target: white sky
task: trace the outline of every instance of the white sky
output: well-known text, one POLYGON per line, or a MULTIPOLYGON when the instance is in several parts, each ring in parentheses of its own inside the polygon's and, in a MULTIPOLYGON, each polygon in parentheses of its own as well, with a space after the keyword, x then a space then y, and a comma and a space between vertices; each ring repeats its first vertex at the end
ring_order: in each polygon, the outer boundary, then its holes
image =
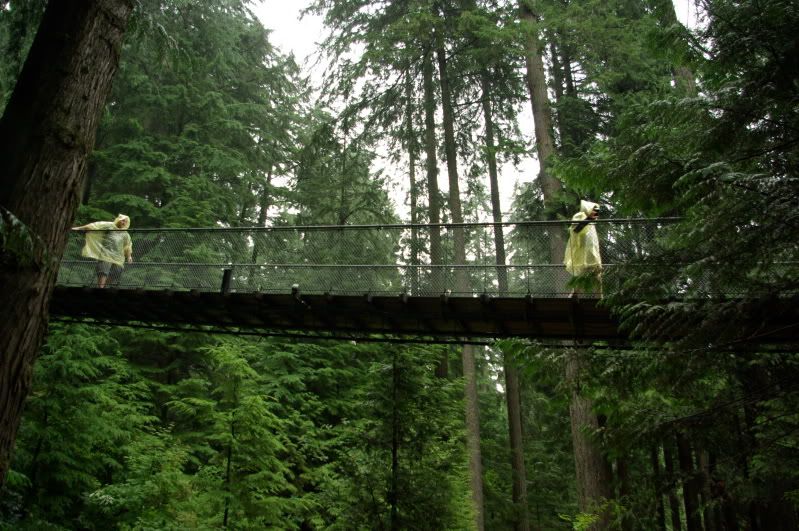
MULTIPOLYGON (((298 62, 314 80, 319 81, 323 73, 320 66, 315 64, 318 45, 327 33, 320 17, 306 14, 300 21, 301 12, 311 0, 263 0, 254 6, 253 10, 265 27, 271 30, 270 42, 286 54, 293 52, 298 62)), ((516 183, 533 180, 538 172, 538 163, 533 157, 522 159, 518 167, 508 163, 500 168, 501 205, 504 212, 509 211, 516 183)), ((408 218, 407 209, 404 204, 407 191, 407 176, 404 168, 382 164, 397 186, 391 193, 397 211, 403 219, 408 218)), ((696 24, 696 9, 690 0, 673 0, 677 17, 682 23, 692 27, 696 24)), ((533 135, 533 125, 530 105, 525 105, 519 118, 522 132, 526 139, 532 143, 533 135)), ((439 161, 439 186, 445 192, 448 188, 446 172, 443 161, 439 161)), ((483 213, 480 218, 488 219, 489 213, 483 213)), ((379 162, 375 169, 382 167, 379 162)))

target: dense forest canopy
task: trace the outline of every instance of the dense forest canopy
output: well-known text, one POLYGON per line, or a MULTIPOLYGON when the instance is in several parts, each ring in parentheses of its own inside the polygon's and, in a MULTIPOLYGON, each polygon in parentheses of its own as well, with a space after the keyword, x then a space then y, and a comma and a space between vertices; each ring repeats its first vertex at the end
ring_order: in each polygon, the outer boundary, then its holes
MULTIPOLYGON (((502 341, 487 346, 310 340, 227 336, 52 322, 37 361, 7 480, 0 490, 0 529, 454 529, 799 530, 799 360, 795 345, 772 345, 756 332, 777 301, 796 306, 798 289, 799 178, 799 11, 792 0, 695 0, 696 26, 679 23, 671 0, 308 0, 304 10, 325 20, 318 61, 303 68, 289 51, 276 48, 249 0, 142 0, 136 3, 89 164, 75 225, 128 214, 136 227, 229 227, 570 219, 583 198, 601 203, 604 217, 679 217, 656 250, 640 249, 638 265, 605 300, 636 339, 624 345, 502 341), (513 165, 522 177, 508 205, 501 194, 513 165)), ((9 101, 44 12, 45 0, 0 0, 0 112, 9 101)), ((422 257, 433 265, 446 252, 462 260, 475 246, 465 231, 444 242, 436 230, 375 252, 422 257)), ((564 235, 554 232, 547 248, 498 231, 491 259, 500 264, 563 256, 564 235)))

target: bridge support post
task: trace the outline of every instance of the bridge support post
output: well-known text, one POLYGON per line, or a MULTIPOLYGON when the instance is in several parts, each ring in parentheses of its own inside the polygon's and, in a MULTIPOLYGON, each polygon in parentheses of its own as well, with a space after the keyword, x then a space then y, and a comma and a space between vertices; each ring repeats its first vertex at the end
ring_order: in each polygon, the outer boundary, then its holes
POLYGON ((221 294, 229 294, 230 290, 232 278, 232 268, 227 268, 223 270, 223 274, 221 288, 221 294))

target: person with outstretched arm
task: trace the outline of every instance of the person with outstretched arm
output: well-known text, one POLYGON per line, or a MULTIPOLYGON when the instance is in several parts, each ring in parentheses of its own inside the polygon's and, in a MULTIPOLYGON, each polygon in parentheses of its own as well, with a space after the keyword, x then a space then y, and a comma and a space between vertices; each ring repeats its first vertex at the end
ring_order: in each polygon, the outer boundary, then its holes
POLYGON ((602 292, 601 278, 602 264, 600 252, 599 240, 594 221, 599 217, 599 205, 590 201, 580 200, 580 211, 573 216, 569 231, 569 238, 566 248, 564 259, 564 264, 567 270, 572 276, 587 280, 586 284, 592 287, 598 285, 600 296, 602 292))
POLYGON ((132 263, 132 241, 127 231, 130 225, 130 218, 120 213, 113 222, 105 221, 99 221, 71 229, 77 231, 85 231, 85 243, 81 253, 82 256, 96 260, 95 271, 97 275, 97 284, 99 288, 105 288, 110 278, 111 284, 118 283, 125 263, 132 263))

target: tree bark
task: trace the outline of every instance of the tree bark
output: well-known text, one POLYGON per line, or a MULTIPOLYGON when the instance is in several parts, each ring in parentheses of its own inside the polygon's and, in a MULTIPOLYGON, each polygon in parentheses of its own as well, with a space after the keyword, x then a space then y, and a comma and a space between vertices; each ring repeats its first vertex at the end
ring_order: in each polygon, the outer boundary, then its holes
MULTIPOLYGON (((520 389, 518 371, 503 355, 503 368, 505 376, 505 392, 507 407, 512 469, 512 498, 516 510, 514 528, 518 531, 528 531, 530 527, 527 506, 526 471, 524 459, 523 430, 522 431, 520 389)), ((501 205, 499 192, 493 117, 490 99, 490 83, 488 73, 484 70, 481 74, 482 106, 484 115, 486 142, 486 156, 489 174, 490 188, 494 226, 494 237, 499 295, 505 295, 508 290, 504 237, 501 205)))
POLYGON ((663 502, 663 479, 660 470, 660 454, 659 445, 656 444, 652 446, 650 453, 650 459, 655 487, 655 502, 657 514, 657 528, 661 531, 666 531, 665 510, 663 502))
POLYGON ((271 197, 270 193, 273 174, 273 165, 270 163, 265 182, 260 199, 259 206, 258 227, 265 227, 268 215, 268 210, 271 205, 271 197))
POLYGON ((555 101, 557 105, 555 114, 557 125, 557 129, 559 133, 559 148, 562 152, 566 147, 566 141, 564 137, 564 131, 566 127, 562 110, 561 104, 563 100, 563 71, 554 37, 550 36, 550 40, 549 44, 550 50, 550 55, 552 63, 552 83, 555 95, 555 101))
MULTIPOLYGON (((682 93, 692 96, 696 94, 696 82, 693 71, 687 66, 683 64, 673 64, 672 71, 675 83, 682 93)), ((664 29, 667 29, 680 24, 675 11, 674 3, 670 0, 654 0, 654 10, 659 22, 664 29)))
POLYGON ((495 262, 497 266, 497 278, 500 295, 505 295, 508 290, 508 281, 506 265, 506 254, 502 221, 502 212, 499 191, 493 116, 490 99, 491 90, 488 72, 482 71, 481 77, 482 105, 485 123, 486 145, 486 159, 488 168, 492 211, 492 217, 494 224, 495 262))
POLYGON ((679 503, 676 493, 676 479, 674 463, 674 453, 671 445, 671 441, 667 440, 663 443, 664 455, 664 463, 668 484, 668 495, 671 519, 672 531, 681 531, 681 521, 679 503))
POLYGON ((699 487, 695 473, 692 451, 690 444, 683 434, 679 433, 676 436, 678 453, 678 457, 683 483, 684 502, 686 517, 686 526, 688 531, 702 531, 701 516, 699 510, 699 487))
MULTIPOLYGON (((437 48, 436 53, 438 64, 443 116, 444 142, 449 188, 449 205, 452 224, 457 224, 453 229, 453 263, 457 265, 465 264, 465 236, 463 227, 456 226, 463 223, 457 162, 457 151, 454 130, 454 112, 447 65, 446 53, 443 42, 439 36, 436 42, 437 48)), ((455 290, 462 293, 466 293, 470 291, 465 271, 459 268, 455 272, 455 290)))
MULTIPOLYGON (((537 19, 534 0, 521 0, 520 5, 521 20, 527 32, 526 53, 525 59, 527 69, 526 78, 531 100, 538 157, 540 167, 539 180, 543 194, 547 219, 554 219, 559 211, 563 188, 560 182, 549 174, 547 170, 550 159, 555 152, 552 134, 551 112, 547 92, 547 86, 542 57, 543 48, 539 42, 537 19)), ((566 380, 572 390, 570 413, 580 509, 587 510, 606 499, 612 499, 611 474, 604 456, 585 432, 595 430, 599 425, 591 401, 581 396, 577 378, 584 362, 576 351, 567 354, 566 369, 566 380)), ((562 233, 555 231, 550 238, 551 263, 561 263, 565 250, 565 239, 562 233)), ((603 529, 609 525, 609 514, 602 514, 596 528, 603 529)), ((565 290, 566 277, 565 270, 557 280, 555 288, 565 290)))
POLYGON ((393 348, 392 367, 392 444, 391 487, 389 495, 390 503, 390 526, 392 530, 399 530, 398 509, 398 490, 399 468, 399 445, 400 441, 399 420, 397 407, 398 395, 399 371, 397 364, 397 355, 398 349, 393 348))
POLYGON ((410 263, 412 267, 411 272, 411 295, 419 295, 419 240, 418 229, 415 225, 419 223, 418 214, 418 189, 416 181, 417 147, 413 122, 414 109, 413 98, 413 82, 409 72, 406 79, 406 124, 407 146, 409 161, 409 191, 411 234, 410 263))
MULTIPOLYGON (((626 457, 620 457, 616 459, 616 466, 619 488, 619 499, 625 502, 628 500, 631 495, 631 490, 629 472, 629 466, 626 457)), ((633 531, 633 522, 629 511, 625 511, 622 516, 621 527, 622 531, 633 531)))
MULTIPOLYGON (((579 383, 580 375, 584 368, 582 358, 571 352, 566 363, 566 380, 571 387, 570 415, 578 495, 578 506, 582 512, 593 512, 597 510, 597 505, 613 498, 611 472, 604 457, 586 432, 596 431, 599 427, 599 421, 593 411, 592 402, 582 396, 579 383)), ((595 529, 606 529, 609 524, 609 514, 603 512, 595 529)))
MULTIPOLYGON (((548 218, 553 220, 558 209, 563 188, 560 182, 549 174, 547 170, 551 158, 555 153, 552 131, 551 110, 547 90, 547 83, 542 59, 543 48, 538 39, 538 30, 537 17, 534 11, 535 5, 531 0, 522 0, 520 4, 521 18, 527 32, 526 53, 525 59, 526 65, 526 79, 531 101, 538 158, 540 167, 539 174, 539 180, 544 197, 544 202, 548 218)), ((564 257, 565 243, 563 236, 556 232, 560 237, 553 237, 551 241, 552 258, 559 261, 564 257)))
MULTIPOLYGON (((83 189, 89 155, 94 144, 96 131, 119 61, 122 41, 133 5, 132 0, 88 0, 84 2, 50 2, 0 124, 0 205, 26 225, 41 243, 30 266, 3 260, 0 266, 0 440, 0 483, 4 483, 25 400, 30 389, 33 364, 46 331, 49 303, 69 229, 83 189)), ((12 218, 3 213, 5 223, 12 218)))
MULTIPOLYGON (((428 196, 429 222, 432 226, 430 230, 430 254, 431 266, 441 265, 441 247, 440 230, 437 224, 441 223, 440 212, 440 195, 438 185, 438 175, 435 115, 436 107, 433 77, 432 50, 428 50, 424 55, 422 68, 424 101, 425 127, 426 180, 428 196)), ((432 292, 441 291, 442 287, 438 270, 434 267, 432 271, 431 288, 432 292)))
MULTIPOLYGON (((271 196, 270 192, 274 168, 273 164, 270 163, 267 173, 266 179, 259 200, 258 227, 265 227, 271 202, 271 196)), ((253 246, 251 257, 251 264, 256 265, 259 257, 263 248, 263 241, 256 237, 253 246)), ((248 282, 250 287, 254 288, 257 282, 256 267, 253 267, 248 275, 249 279, 248 282)))
POLYGON ((711 491, 714 498, 720 503, 715 512, 715 521, 716 529, 720 531, 738 531, 738 520, 735 508, 735 505, 726 490, 725 482, 716 478, 716 459, 715 454, 709 452, 709 469, 711 480, 711 491))
POLYGON ((465 413, 467 448, 469 457, 470 483, 475 511, 475 526, 478 531, 484 531, 484 501, 482 475, 482 464, 481 457, 478 407, 479 407, 476 385, 469 385, 476 381, 474 345, 463 345, 463 353, 462 357, 465 386, 465 413))
POLYGON ((716 531, 715 518, 711 506, 712 496, 710 482, 710 469, 708 452, 699 449, 696 451, 697 457, 697 467, 699 474, 699 478, 702 507, 702 512, 704 527, 704 531, 716 531))
MULTIPOLYGON (((428 195, 428 204, 430 228, 430 256, 431 268, 430 291, 434 293, 443 292, 443 285, 440 267, 442 260, 441 253, 440 218, 440 195, 438 185, 438 173, 435 125, 435 115, 436 107, 433 80, 433 69, 432 42, 423 57, 422 71, 424 102, 425 127, 426 180, 428 195)), ((436 369, 436 376, 446 378, 448 374, 448 349, 442 349, 442 358, 436 369)))
POLYGON ((232 495, 231 491, 232 471, 232 462, 233 444, 235 440, 235 426, 234 417, 231 417, 230 431, 231 439, 227 448, 226 463, 225 486, 225 495, 223 519, 223 527, 227 529, 228 525, 230 499, 232 495))
MULTIPOLYGON (((462 349, 462 360, 465 384, 467 441, 470 465, 470 479, 475 510, 475 526, 480 531, 484 530, 484 505, 480 441, 478 399, 475 366, 475 348, 471 345, 464 345, 462 349)), ((439 71, 443 117, 445 148, 449 186, 449 204, 453 224, 463 223, 458 177, 456 146, 454 132, 454 113, 447 66, 446 52, 440 34, 435 42, 439 71)), ((454 264, 465 264, 465 237, 463 227, 457 226, 453 229, 454 235, 454 264)), ((455 273, 455 291, 466 294, 469 290, 468 282, 464 269, 458 268, 455 273)))

